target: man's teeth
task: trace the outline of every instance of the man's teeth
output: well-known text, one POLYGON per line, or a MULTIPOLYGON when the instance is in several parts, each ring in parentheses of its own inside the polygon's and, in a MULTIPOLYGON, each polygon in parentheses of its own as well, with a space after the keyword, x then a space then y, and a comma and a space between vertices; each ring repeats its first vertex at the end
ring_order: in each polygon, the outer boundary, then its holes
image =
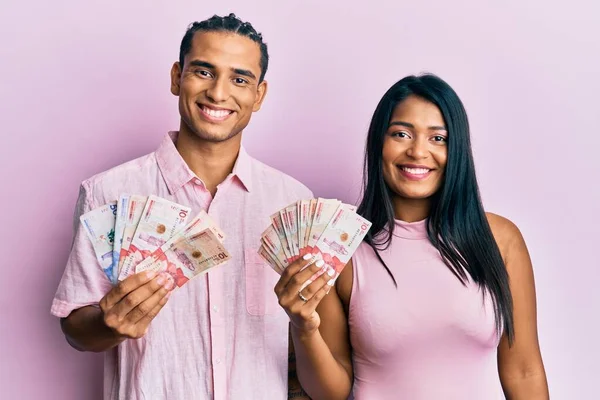
POLYGON ((222 118, 230 114, 231 112, 232 111, 226 110, 216 110, 210 109, 206 107, 203 107, 203 111, 210 116, 217 118, 222 118))
POLYGON ((402 170, 408 172, 408 173, 417 175, 429 173, 430 169, 422 168, 415 168, 401 167, 402 170))

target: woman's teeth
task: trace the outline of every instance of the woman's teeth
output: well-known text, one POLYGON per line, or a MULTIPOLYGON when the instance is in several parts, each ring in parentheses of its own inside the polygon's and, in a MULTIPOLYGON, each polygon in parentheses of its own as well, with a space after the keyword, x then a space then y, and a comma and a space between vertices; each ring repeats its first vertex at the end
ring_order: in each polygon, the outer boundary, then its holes
POLYGON ((423 168, 417 168, 401 167, 402 170, 411 174, 418 175, 425 174, 431 171, 429 170, 431 169, 423 168))

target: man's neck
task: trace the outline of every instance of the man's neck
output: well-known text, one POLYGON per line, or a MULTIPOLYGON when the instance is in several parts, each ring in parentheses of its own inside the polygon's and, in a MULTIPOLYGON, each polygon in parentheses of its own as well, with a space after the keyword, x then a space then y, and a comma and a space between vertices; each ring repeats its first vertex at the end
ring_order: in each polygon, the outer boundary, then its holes
POLYGON ((241 133, 225 141, 216 143, 203 140, 183 128, 179 133, 176 144, 176 147, 181 156, 188 166, 195 175, 203 181, 213 197, 216 193, 218 185, 225 180, 232 171, 238 156, 241 144, 241 133))

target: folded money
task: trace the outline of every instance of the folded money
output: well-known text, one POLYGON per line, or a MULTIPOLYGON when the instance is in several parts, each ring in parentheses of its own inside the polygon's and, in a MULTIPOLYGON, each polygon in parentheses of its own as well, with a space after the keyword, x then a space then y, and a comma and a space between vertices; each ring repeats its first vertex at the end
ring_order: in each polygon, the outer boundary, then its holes
POLYGON ((373 224, 356 213, 356 206, 345 204, 338 200, 318 198, 317 199, 303 200, 294 203, 271 215, 271 225, 262 233, 258 253, 275 271, 281 274, 290 263, 309 253, 316 257, 324 260, 326 264, 335 270, 333 280, 337 278, 356 250, 373 224))
POLYGON ((140 272, 148 270, 157 271, 165 271, 172 276, 176 285, 180 287, 192 278, 205 272, 216 266, 221 264, 229 260, 230 256, 211 229, 207 228, 197 233, 189 235, 183 234, 178 234, 137 265, 136 272, 140 272))
POLYGON ((114 249, 115 227, 115 216, 117 212, 117 202, 111 202, 80 216, 81 223, 87 235, 91 242, 97 259, 102 269, 111 282, 116 274, 116 267, 114 263, 115 258, 113 254, 114 249))
POLYGON ((181 286, 194 277, 228 261, 231 257, 222 244, 225 237, 223 232, 206 212, 202 211, 188 223, 190 208, 156 196, 145 196, 121 194, 118 200, 92 210, 80 217, 84 229, 93 246, 96 257, 102 269, 113 285, 135 273, 147 270, 165 271, 172 275, 177 286, 181 286))
POLYGON ((189 213, 191 209, 161 198, 156 196, 149 196, 137 226, 125 258, 122 268, 119 272, 119 280, 122 280, 135 273, 135 266, 170 239, 177 232, 184 227, 189 213))

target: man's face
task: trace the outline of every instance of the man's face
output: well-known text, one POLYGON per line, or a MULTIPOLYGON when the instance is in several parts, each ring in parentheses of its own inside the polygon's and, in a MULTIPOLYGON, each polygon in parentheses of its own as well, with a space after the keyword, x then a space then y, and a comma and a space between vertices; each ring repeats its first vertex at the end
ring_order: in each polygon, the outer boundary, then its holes
POLYGON ((214 142, 226 141, 241 132, 249 123, 252 113, 259 110, 267 90, 267 81, 259 82, 261 73, 260 62, 261 54, 259 45, 248 38, 233 33, 211 32, 197 32, 193 39, 191 49, 185 57, 183 67, 176 61, 171 72, 171 92, 179 97, 179 109, 182 120, 181 130, 186 129, 192 134, 203 140, 214 142))

